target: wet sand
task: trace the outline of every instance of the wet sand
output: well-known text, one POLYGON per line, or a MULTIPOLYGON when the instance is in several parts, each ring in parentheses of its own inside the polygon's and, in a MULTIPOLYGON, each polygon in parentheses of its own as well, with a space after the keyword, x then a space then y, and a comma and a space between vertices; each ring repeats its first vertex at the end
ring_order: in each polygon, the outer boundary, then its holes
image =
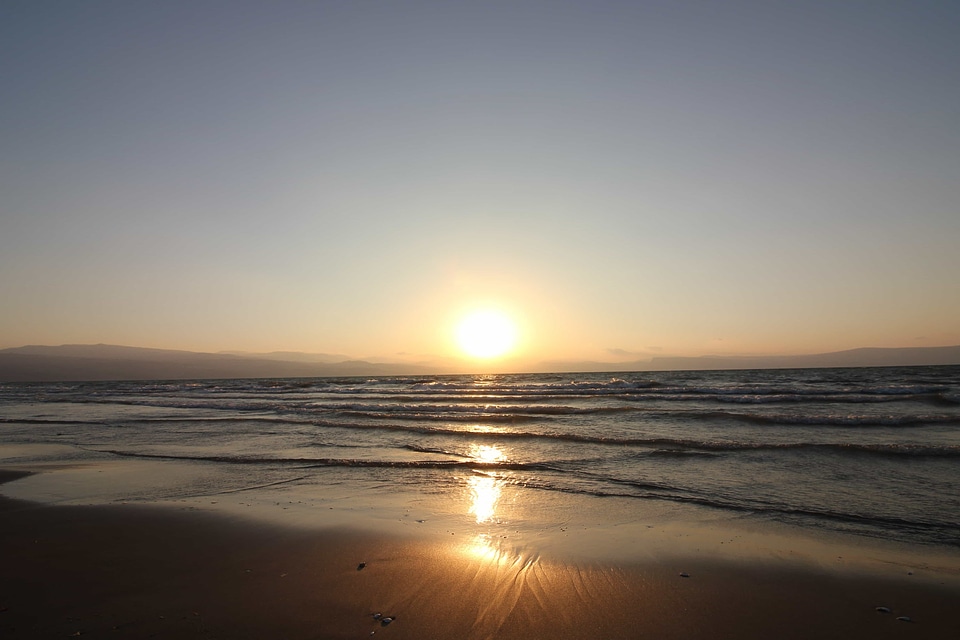
MULTIPOLYGON (((466 548, 458 539, 381 535, 360 529, 295 527, 171 506, 48 506, 0 498, 0 636, 7 638, 362 638, 716 638, 955 638, 960 627, 956 606, 960 596, 955 584, 902 574, 887 576, 773 561, 715 560, 674 554, 621 564, 511 556, 486 547, 466 548), (395 618, 386 627, 374 614, 395 618), (877 606, 890 607, 892 613, 877 613, 877 606)), ((12 480, 19 474, 5 472, 0 480, 12 480)))

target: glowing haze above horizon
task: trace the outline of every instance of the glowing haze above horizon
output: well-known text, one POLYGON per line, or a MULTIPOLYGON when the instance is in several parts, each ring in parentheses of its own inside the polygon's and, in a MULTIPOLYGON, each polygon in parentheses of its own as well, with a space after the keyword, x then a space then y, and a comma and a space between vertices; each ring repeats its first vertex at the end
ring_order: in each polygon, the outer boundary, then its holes
POLYGON ((544 362, 644 360, 657 355, 803 354, 851 348, 960 345, 960 4, 939 2, 374 2, 31 2, 5 2, 0 10, 0 301, 0 349, 30 344, 103 343, 209 351, 305 351, 389 361, 462 363, 486 356, 487 366, 516 371, 544 362), (463 336, 468 313, 500 317, 497 337, 463 336))

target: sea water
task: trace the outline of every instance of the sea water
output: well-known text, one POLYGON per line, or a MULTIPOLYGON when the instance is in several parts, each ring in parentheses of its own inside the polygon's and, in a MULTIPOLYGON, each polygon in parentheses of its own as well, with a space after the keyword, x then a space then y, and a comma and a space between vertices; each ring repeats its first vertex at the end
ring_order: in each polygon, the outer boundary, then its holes
MULTIPOLYGON (((889 368, 488 375, 21 384, 0 384, 0 466, 80 469, 112 464, 124 473, 107 474, 100 486, 88 477, 71 485, 69 475, 30 496, 63 503, 199 500, 215 503, 219 497, 253 492, 278 504, 303 504, 307 497, 339 496, 362 503, 364 494, 433 497, 420 510, 436 515, 448 498, 471 492, 470 516, 510 526, 524 517, 523 504, 549 505, 552 498, 573 498, 599 512, 611 504, 697 509, 724 517, 924 545, 960 548, 960 367, 889 368), (513 497, 510 510, 496 504, 506 492, 513 497)), ((0 490, 17 497, 15 482, 0 490)))

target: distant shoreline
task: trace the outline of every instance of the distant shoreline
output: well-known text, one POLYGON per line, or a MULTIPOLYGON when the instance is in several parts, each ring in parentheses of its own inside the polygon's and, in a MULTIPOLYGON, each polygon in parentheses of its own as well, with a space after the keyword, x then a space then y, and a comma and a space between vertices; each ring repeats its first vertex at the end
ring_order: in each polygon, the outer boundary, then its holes
MULTIPOLYGON (((460 375, 469 373, 417 364, 381 363, 347 359, 339 362, 311 361, 311 354, 255 354, 209 353, 101 345, 63 345, 59 346, 30 346, 0 350, 0 382, 64 382, 268 378, 292 378, 415 375, 460 375)), ((781 369, 960 365, 960 346, 913 348, 866 348, 820 354, 795 356, 750 356, 656 357, 646 361, 620 362, 561 362, 543 363, 521 373, 627 372, 634 371, 781 369)))

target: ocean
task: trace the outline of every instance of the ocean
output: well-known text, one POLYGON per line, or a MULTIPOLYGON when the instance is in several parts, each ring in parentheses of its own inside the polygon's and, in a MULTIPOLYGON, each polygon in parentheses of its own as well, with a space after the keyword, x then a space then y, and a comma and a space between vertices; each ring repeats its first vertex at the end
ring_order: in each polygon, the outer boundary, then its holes
MULTIPOLYGON (((68 481, 33 489, 31 496, 53 503, 206 501, 253 492, 277 504, 324 506, 338 495, 338 508, 361 503, 364 492, 401 499, 403 515, 422 523, 465 494, 473 495, 468 517, 510 528, 537 514, 523 514, 523 505, 572 504, 585 504, 602 512, 606 500, 643 506, 694 508, 721 518, 774 523, 810 530, 956 549, 960 544, 960 366, 940 367, 447 376, 0 384, 0 465, 82 469, 119 464, 127 475, 113 475, 110 482, 68 481), (127 472, 137 464, 150 465, 149 482, 127 472), (511 508, 496 505, 510 495, 511 508)), ((18 481, 0 490, 16 498, 18 481)))

